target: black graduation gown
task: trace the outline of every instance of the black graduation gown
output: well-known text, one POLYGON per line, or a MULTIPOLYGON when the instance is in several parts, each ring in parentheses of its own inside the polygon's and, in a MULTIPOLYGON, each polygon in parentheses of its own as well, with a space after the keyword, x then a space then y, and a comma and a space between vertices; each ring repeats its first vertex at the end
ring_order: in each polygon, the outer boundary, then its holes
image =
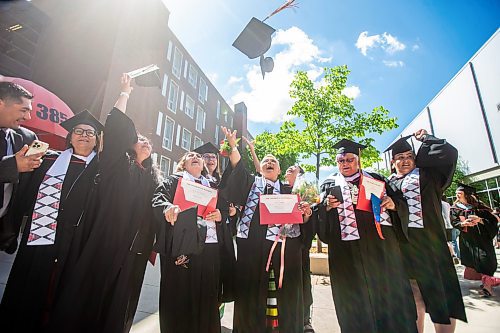
MULTIPOLYGON (((397 212, 389 211, 393 227, 381 225, 381 229, 385 240, 380 239, 376 230, 373 213, 355 209, 355 213, 360 240, 346 241, 341 240, 340 225, 337 209, 326 210, 325 205, 319 204, 313 216, 316 224, 316 229, 321 240, 328 244, 330 273, 332 290, 338 321, 343 333, 371 332, 375 333, 398 332, 417 332, 416 323, 416 310, 410 284, 403 266, 402 256, 399 247, 397 232, 403 234, 403 228, 398 217, 407 212, 407 205, 401 193, 395 193, 386 182, 387 193, 396 204, 397 212)), ((325 192, 327 188, 335 186, 334 178, 327 178, 321 186, 321 191, 325 192)), ((383 180, 382 176, 370 173, 373 178, 383 180)))
MULTIPOLYGON (((447 244, 441 205, 441 197, 444 190, 450 185, 455 169, 458 154, 456 149, 444 140, 427 135, 416 156, 416 165, 419 169, 420 177, 420 191, 424 228, 408 228, 408 234, 409 242, 404 242, 400 244, 404 262, 409 278, 417 281, 420 290, 428 313, 434 323, 445 324, 450 324, 450 318, 455 318, 466 322, 467 320, 459 282, 447 244)), ((391 180, 390 184, 400 190, 404 177, 391 180)), ((408 224, 408 215, 400 217, 408 224)))
POLYGON ((87 238, 82 242, 81 252, 73 268, 64 275, 65 281, 61 295, 56 301, 56 306, 50 324, 50 332, 126 332, 130 328, 132 318, 136 308, 147 259, 152 248, 154 235, 150 235, 154 229, 150 203, 155 186, 150 168, 143 168, 131 162, 126 152, 137 140, 135 127, 131 119, 117 109, 113 109, 108 116, 105 127, 104 148, 100 157, 99 173, 95 193, 85 220, 90 227, 84 232, 87 238))
MULTIPOLYGON (((155 217, 162 226, 155 245, 155 249, 160 255, 161 264, 160 303, 159 312, 161 333, 187 332, 192 333, 219 333, 221 329, 220 325, 219 306, 221 299, 222 286, 221 273, 223 269, 221 259, 226 247, 225 242, 230 240, 229 230, 225 222, 227 213, 224 200, 218 200, 217 207, 222 212, 222 222, 216 224, 217 239, 218 243, 203 244, 201 253, 188 255, 189 259, 188 268, 175 265, 176 258, 172 257, 173 226, 165 220, 163 211, 173 203, 178 182, 180 176, 175 174, 166 178, 163 183, 156 189, 152 203, 155 217)), ((197 223, 194 219, 191 223, 197 223)), ((204 238, 200 241, 204 243, 204 238)))
POLYGON ((495 251, 492 240, 495 238, 498 232, 498 226, 496 217, 485 207, 481 205, 477 207, 466 210, 455 204, 451 207, 450 215, 452 225, 461 231, 459 243, 460 247, 461 262, 464 266, 472 268, 479 273, 489 276, 493 276, 497 267, 497 263, 495 251), (476 215, 482 218, 483 224, 479 224, 474 227, 460 227, 460 216, 466 218, 470 215, 476 215))
MULTIPOLYGON (((236 238, 237 248, 237 257, 235 273, 235 299, 233 333, 253 333, 266 331, 266 301, 268 290, 268 283, 269 273, 265 271, 268 257, 273 242, 266 239, 267 226, 260 225, 259 210, 257 206, 250 225, 249 235, 248 239, 236 238)), ((310 223, 301 225, 301 236, 296 238, 287 238, 285 248, 284 278, 282 288, 277 290, 278 314, 279 328, 280 332, 293 333, 303 333, 302 251, 304 242, 303 236, 310 223)), ((244 167, 241 160, 234 169, 229 165, 226 171, 230 173, 226 190, 227 196, 235 204, 244 206, 255 179, 244 167)), ((282 243, 279 243, 273 254, 272 263, 277 281, 279 274, 279 269, 281 260, 280 255, 282 243)), ((281 193, 290 193, 292 188, 281 185, 281 193)))
POLYGON ((45 156, 42 165, 33 172, 29 185, 19 199, 25 202, 28 220, 25 226, 17 255, 12 267, 0 307, 0 321, 2 328, 6 332, 42 332, 46 324, 52 309, 53 302, 59 291, 61 283, 61 274, 69 260, 71 262, 70 250, 78 241, 75 237, 76 232, 84 226, 81 219, 91 191, 94 178, 97 171, 97 156, 85 168, 85 162, 73 156, 71 160, 62 186, 55 241, 54 245, 29 246, 27 240, 31 225, 31 219, 39 187, 45 175, 60 153, 51 152, 45 156))

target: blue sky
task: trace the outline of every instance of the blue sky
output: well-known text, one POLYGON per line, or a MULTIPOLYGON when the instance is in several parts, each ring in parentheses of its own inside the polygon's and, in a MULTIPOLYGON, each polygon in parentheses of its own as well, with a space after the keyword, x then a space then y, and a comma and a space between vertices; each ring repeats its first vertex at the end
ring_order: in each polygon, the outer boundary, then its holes
POLYGON ((422 1, 378 1, 358 0, 344 1, 322 0, 298 0, 298 9, 288 9, 272 17, 266 22, 277 30, 271 48, 266 55, 275 58, 275 70, 261 79, 257 60, 251 60, 231 46, 233 42, 252 16, 262 19, 282 4, 285 0, 209 0, 163 0, 171 12, 169 25, 219 91, 230 104, 243 100, 247 104, 250 122, 249 129, 255 135, 265 130, 277 131, 285 113, 293 103, 286 95, 294 72, 299 69, 308 71, 312 78, 321 80, 321 67, 347 64, 351 71, 348 94, 355 98, 353 102, 357 110, 368 111, 381 104, 398 118, 399 129, 376 137, 376 147, 382 151, 394 138, 428 103, 500 26, 500 0, 469 1, 456 0, 422 1))

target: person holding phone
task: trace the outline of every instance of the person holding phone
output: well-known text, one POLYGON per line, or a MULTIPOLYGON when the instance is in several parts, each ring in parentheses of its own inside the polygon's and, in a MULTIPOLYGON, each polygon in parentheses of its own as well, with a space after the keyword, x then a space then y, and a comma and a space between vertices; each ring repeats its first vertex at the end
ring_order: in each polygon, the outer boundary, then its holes
POLYGON ((17 248, 17 240, 21 223, 21 217, 13 215, 21 211, 18 205, 22 206, 22 202, 14 199, 22 192, 29 182, 29 173, 40 166, 42 153, 26 156, 28 146, 37 138, 34 132, 20 126, 25 121, 31 119, 32 104, 33 95, 20 85, 9 82, 0 82, 0 250, 10 254, 14 253, 17 248))
POLYGON ((492 213, 491 208, 482 203, 477 197, 475 188, 467 184, 460 183, 456 191, 456 200, 450 211, 452 225, 461 231, 460 237, 461 261, 467 270, 479 273, 482 283, 481 289, 485 297, 490 297, 494 294, 493 287, 500 285, 500 278, 494 277, 497 266, 496 253, 492 242, 498 232, 498 222, 496 217, 492 213))
POLYGON ((343 333, 372 332, 417 332, 415 320, 416 312, 409 281, 405 272, 397 234, 405 234, 399 218, 407 212, 407 205, 400 192, 394 191, 385 180, 383 176, 360 169, 360 152, 365 146, 344 138, 334 146, 337 150, 336 161, 340 172, 328 176, 320 187, 321 201, 317 206, 312 217, 320 240, 328 244, 328 257, 332 292, 340 328, 343 333), (385 192, 382 188, 381 212, 378 222, 372 211, 363 206, 366 202, 366 186, 361 184, 366 180, 385 185, 385 192))
POLYGON ((410 209, 402 218, 408 226, 408 242, 401 243, 401 249, 403 254, 405 267, 411 284, 418 314, 417 325, 420 333, 424 331, 424 319, 426 311, 430 316, 436 332, 454 332, 457 319, 467 322, 465 310, 460 287, 458 279, 448 246, 445 227, 443 219, 441 197, 445 189, 450 185, 455 169, 458 153, 456 149, 445 140, 437 138, 427 133, 423 128, 413 134, 399 139, 386 150, 392 152, 391 164, 393 172, 389 179, 392 186, 402 191, 410 209), (413 137, 423 143, 416 154, 408 140, 413 137))

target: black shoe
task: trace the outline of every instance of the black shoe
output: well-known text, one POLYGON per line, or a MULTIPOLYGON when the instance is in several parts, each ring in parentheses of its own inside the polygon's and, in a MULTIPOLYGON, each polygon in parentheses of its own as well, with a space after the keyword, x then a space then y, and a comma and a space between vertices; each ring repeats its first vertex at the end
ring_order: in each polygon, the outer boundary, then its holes
POLYGON ((302 332, 307 333, 315 333, 315 331, 313 327, 312 326, 311 320, 310 318, 305 322, 304 327, 304 331, 302 332))

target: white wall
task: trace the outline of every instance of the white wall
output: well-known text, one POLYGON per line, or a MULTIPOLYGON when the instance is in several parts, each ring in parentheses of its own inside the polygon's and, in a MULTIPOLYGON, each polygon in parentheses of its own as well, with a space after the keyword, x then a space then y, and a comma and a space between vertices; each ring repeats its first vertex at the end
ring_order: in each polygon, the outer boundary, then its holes
MULTIPOLYGON (((469 63, 468 61, 453 79, 436 95, 428 105, 430 112, 435 135, 440 138, 445 138, 459 150, 459 156, 468 164, 471 174, 499 165, 494 162, 480 105, 469 63)), ((500 158, 500 111, 496 110, 500 101, 500 54, 500 29, 490 39, 472 59, 487 118, 498 158, 500 158)), ((408 135, 423 127, 431 133, 431 128, 427 110, 424 108, 394 141, 402 135, 408 135)), ((388 158, 386 153, 382 158, 388 158)))

